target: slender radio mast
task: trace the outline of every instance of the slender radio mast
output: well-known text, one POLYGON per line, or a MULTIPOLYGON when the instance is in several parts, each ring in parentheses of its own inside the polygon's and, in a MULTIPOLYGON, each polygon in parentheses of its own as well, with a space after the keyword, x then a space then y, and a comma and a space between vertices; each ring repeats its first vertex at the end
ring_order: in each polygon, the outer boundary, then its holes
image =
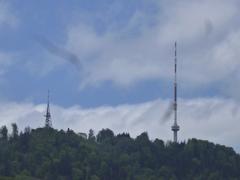
POLYGON ((178 139, 177 137, 177 133, 180 129, 180 128, 177 123, 177 44, 175 41, 175 51, 174 66, 174 105, 173 103, 174 107, 174 123, 172 127, 171 128, 173 132, 173 142, 177 143, 178 139))
POLYGON ((51 118, 50 109, 50 99, 49 101, 50 97, 49 98, 50 94, 49 89, 48 91, 47 106, 46 114, 44 115, 46 119, 45 120, 45 127, 47 128, 51 128, 52 126, 51 118))

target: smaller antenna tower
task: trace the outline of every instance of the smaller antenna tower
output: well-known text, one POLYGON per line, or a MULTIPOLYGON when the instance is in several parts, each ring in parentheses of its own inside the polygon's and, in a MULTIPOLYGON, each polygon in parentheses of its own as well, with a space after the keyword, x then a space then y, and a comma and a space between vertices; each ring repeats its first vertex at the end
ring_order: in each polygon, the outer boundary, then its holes
POLYGON ((46 114, 44 115, 46 119, 45 120, 45 127, 48 128, 52 128, 51 116, 50 109, 50 91, 48 90, 47 105, 47 107, 46 114))
POLYGON ((172 127, 171 128, 173 132, 173 142, 177 143, 178 139, 177 137, 177 133, 180 129, 179 125, 177 123, 177 44, 175 41, 175 52, 174 65, 175 63, 174 68, 174 123, 172 127))

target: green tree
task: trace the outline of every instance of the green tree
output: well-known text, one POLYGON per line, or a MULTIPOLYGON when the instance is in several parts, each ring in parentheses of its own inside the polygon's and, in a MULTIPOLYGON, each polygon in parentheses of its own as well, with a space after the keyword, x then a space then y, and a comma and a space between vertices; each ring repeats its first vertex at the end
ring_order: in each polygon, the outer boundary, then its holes
POLYGON ((100 178, 98 176, 94 175, 92 175, 90 179, 91 180, 100 180, 100 178))
POLYGON ((160 138, 153 141, 149 139, 148 134, 145 132, 133 139, 126 133, 116 135, 109 129, 103 129, 98 134, 96 143, 89 139, 83 139, 71 129, 67 131, 50 128, 25 129, 25 131, 20 133, 16 139, 12 141, 12 135, 8 142, 8 133, 5 126, 0 129, 0 179, 7 179, 11 180, 16 179, 43 179, 50 180, 54 179, 63 180, 76 180, 81 179, 86 180, 101 180, 161 180, 168 179, 173 180, 177 179, 181 180, 190 179, 196 180, 205 179, 216 179, 220 180, 227 179, 240 179, 240 155, 235 152, 232 148, 214 144, 210 142, 196 139, 191 139, 186 142, 178 143, 164 143, 160 138))
POLYGON ((12 137, 13 139, 17 139, 18 135, 18 128, 16 123, 12 123, 11 126, 12 124, 12 137))
POLYGON ((114 134, 112 130, 108 129, 104 129, 100 131, 97 136, 97 142, 102 142, 112 140, 114 138, 114 134))
POLYGON ((96 139, 95 134, 94 136, 94 132, 91 128, 89 131, 88 137, 88 141, 89 140, 94 142, 96 139))
POLYGON ((2 126, 0 130, 0 135, 3 140, 7 140, 8 138, 8 130, 6 126, 2 126))

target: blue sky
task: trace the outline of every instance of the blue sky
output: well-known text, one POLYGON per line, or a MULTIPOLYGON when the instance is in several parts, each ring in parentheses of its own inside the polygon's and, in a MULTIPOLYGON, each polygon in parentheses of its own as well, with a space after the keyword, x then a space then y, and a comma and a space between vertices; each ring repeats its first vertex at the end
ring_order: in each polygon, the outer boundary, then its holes
POLYGON ((36 1, 0 0, 0 98, 1 102, 0 115, 1 124, 9 124, 16 121, 22 129, 25 126, 38 127, 43 125, 47 90, 50 89, 51 93, 53 123, 57 129, 70 127, 77 131, 88 131, 89 127, 97 131, 102 128, 110 127, 117 132, 128 131, 134 136, 146 130, 152 138, 160 137, 167 141, 173 137, 170 128, 172 123, 171 118, 167 121, 161 119, 168 107, 173 95, 173 78, 174 42, 178 41, 178 55, 179 109, 180 139, 184 140, 193 137, 205 139, 239 148, 238 141, 239 134, 235 124, 239 124, 240 115, 239 104, 239 88, 238 82, 240 75, 239 47, 240 47, 239 1, 235 0, 190 1, 144 0, 123 1, 113 0, 70 0, 36 1), (70 56, 76 58, 73 64, 70 56))

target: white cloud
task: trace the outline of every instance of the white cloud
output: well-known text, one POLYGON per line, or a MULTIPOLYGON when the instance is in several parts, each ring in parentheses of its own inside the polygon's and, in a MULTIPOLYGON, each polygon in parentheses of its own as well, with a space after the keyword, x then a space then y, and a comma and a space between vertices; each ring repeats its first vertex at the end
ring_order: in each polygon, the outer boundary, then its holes
MULTIPOLYGON (((115 133, 128 132, 134 137, 145 131, 147 131, 152 139, 156 138, 160 138, 164 140, 168 140, 172 139, 172 133, 170 129, 173 122, 171 119, 164 123, 162 118, 169 105, 169 101, 159 99, 157 100, 140 104, 130 105, 121 105, 114 107, 108 106, 88 109, 84 109, 78 106, 66 108, 54 105, 51 106, 52 119, 54 127, 60 129, 67 129, 68 127, 78 132, 87 132, 91 128, 97 131, 101 130, 103 128, 111 128, 115 133)), ((230 99, 214 98, 201 98, 197 99, 181 99, 179 102, 179 123, 180 127, 179 136, 179 140, 184 140, 195 137, 195 138, 204 139, 234 147, 238 149, 239 138, 240 134, 239 130, 240 108, 239 110, 240 104, 230 99)), ((28 125, 34 128, 44 125, 45 104, 35 105, 31 103, 12 103, 2 103, 0 106, 0 125, 9 124, 16 121, 21 129, 28 125)))
POLYGON ((239 2, 235 0, 225 1, 220 1, 216 0, 210 1, 205 0, 201 1, 196 0, 192 1, 185 0, 183 1, 163 1, 156 3, 160 10, 154 15, 138 10, 129 18, 127 23, 117 29, 112 28, 111 21, 107 26, 106 31, 99 33, 95 27, 81 21, 69 27, 68 36, 66 47, 74 52, 79 56, 83 63, 81 82, 82 86, 101 84, 103 82, 110 81, 117 85, 125 87, 144 80, 155 79, 168 80, 172 77, 173 43, 176 39, 179 43, 178 50, 179 64, 179 75, 182 82, 182 87, 191 88, 211 87, 213 83, 224 82, 228 81, 240 66, 238 59, 239 55, 238 49, 240 40, 239 38, 240 28, 238 21, 239 14, 239 2), (151 25, 148 16, 156 20, 151 25))
POLYGON ((236 5, 237 4, 235 0, 225 1, 214 0, 210 1, 206 0, 199 1, 195 0, 191 1, 187 0, 181 1, 173 1, 175 3, 165 2, 160 5, 164 6, 163 10, 164 18, 164 23, 161 23, 159 28, 160 30, 160 35, 161 41, 168 42, 172 39, 175 39, 181 42, 193 43, 191 42, 197 41, 210 33, 218 33, 225 29, 228 24, 238 13, 238 9, 236 5))

